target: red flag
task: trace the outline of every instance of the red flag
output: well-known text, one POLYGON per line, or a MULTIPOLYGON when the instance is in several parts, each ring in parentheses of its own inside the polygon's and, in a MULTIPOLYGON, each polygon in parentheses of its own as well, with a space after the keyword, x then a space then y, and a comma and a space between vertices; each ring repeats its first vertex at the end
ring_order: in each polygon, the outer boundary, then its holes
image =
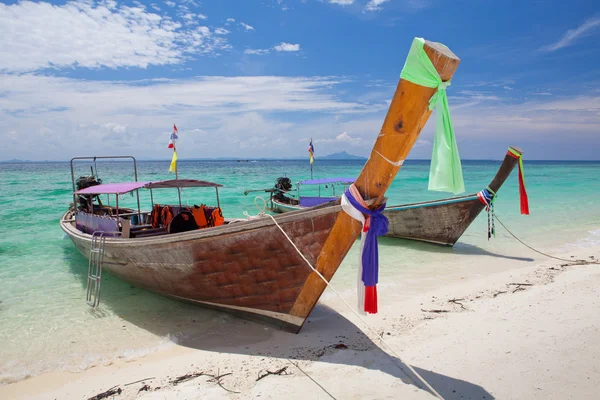
POLYGON ((174 150, 176 141, 178 138, 178 134, 177 136, 178 131, 176 126, 174 123, 174 126, 172 134, 170 136, 169 145, 168 143, 168 148, 173 148, 174 150))

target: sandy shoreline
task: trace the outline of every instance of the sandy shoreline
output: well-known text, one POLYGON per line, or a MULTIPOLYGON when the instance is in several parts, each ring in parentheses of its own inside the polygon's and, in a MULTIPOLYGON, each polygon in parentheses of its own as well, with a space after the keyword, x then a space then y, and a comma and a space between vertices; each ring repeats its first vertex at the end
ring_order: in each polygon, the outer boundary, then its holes
MULTIPOLYGON (((590 398, 600 377, 600 265, 561 266, 562 261, 537 259, 525 266, 515 260, 486 258, 485 273, 478 273, 477 264, 461 255, 454 263, 466 263, 465 270, 454 271, 452 276, 421 286, 416 281, 382 287, 380 315, 364 317, 403 360, 397 359, 383 351, 378 339, 330 292, 317 307, 299 335, 291 335, 238 319, 231 319, 224 330, 206 327, 202 334, 142 358, 94 367, 78 373, 52 372, 0 387, 0 398, 85 399, 117 386, 123 391, 116 399, 194 399, 199 398, 316 399, 409 398, 434 398, 401 369, 404 360, 417 371, 446 399, 537 398, 590 398), (201 372, 205 374, 175 385, 170 383, 179 376, 201 372), (258 376, 286 368, 280 375, 269 375, 257 381, 258 376), (227 374, 217 381, 212 376, 227 374), (146 384, 150 390, 138 392, 146 384)), ((600 258, 600 247, 580 249, 563 257, 581 259, 600 258)))

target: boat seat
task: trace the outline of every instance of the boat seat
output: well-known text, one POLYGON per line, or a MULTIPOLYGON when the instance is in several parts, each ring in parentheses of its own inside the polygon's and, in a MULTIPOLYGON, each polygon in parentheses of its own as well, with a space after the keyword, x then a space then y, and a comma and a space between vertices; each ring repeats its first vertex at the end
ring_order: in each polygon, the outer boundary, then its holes
POLYGON ((146 225, 132 225, 130 229, 132 233, 133 232, 138 231, 145 229, 151 228, 152 225, 148 224, 144 224, 146 225))
POLYGON ((158 227, 160 228, 151 228, 140 230, 131 231, 130 233, 130 237, 133 238, 140 238, 145 237, 162 235, 167 234, 167 229, 163 227, 158 227))
POLYGON ((172 218, 168 225, 167 233, 176 233, 189 231, 198 229, 197 225, 192 212, 188 211, 182 211, 172 218))
POLYGON ((300 199, 300 206, 303 207, 311 207, 327 203, 333 201, 335 201, 339 199, 338 197, 315 197, 301 196, 300 199))

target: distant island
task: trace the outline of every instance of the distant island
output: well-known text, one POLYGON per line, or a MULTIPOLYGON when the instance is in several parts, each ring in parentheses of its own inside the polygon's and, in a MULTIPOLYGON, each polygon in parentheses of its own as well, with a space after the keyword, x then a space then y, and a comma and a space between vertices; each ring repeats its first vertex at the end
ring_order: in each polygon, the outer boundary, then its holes
POLYGON ((353 155, 350 154, 345 151, 344 151, 342 152, 341 152, 330 154, 326 156, 321 157, 318 159, 331 160, 366 160, 366 157, 359 156, 353 155))
POLYGON ((33 161, 28 160, 12 159, 10 160, 0 160, 0 163, 8 163, 12 164, 27 163, 32 163, 33 161))

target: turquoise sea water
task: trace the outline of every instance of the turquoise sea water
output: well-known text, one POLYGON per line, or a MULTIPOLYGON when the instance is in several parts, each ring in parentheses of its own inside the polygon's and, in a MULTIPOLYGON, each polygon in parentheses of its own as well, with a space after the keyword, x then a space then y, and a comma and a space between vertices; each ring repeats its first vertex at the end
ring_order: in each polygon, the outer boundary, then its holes
MULTIPOLYGON (((53 369, 78 370, 119 358, 134 357, 180 339, 188 333, 190 324, 230 318, 224 314, 165 299, 138 289, 107 275, 103 283, 102 305, 98 310, 91 310, 84 301, 87 260, 78 253, 57 223, 72 199, 70 163, 27 163, 22 164, 0 164, 0 322, 0 382, 5 383, 53 369)), ((528 217, 520 217, 516 169, 502 188, 496 201, 496 213, 531 244, 547 251, 557 250, 565 245, 594 245, 600 243, 600 162, 529 162, 525 161, 525 170, 531 213, 528 217)), ((264 192, 243 196, 244 189, 270 188, 278 176, 288 175, 293 182, 311 177, 307 161, 262 161, 252 162, 220 161, 183 161, 179 163, 179 177, 207 180, 223 184, 218 193, 226 217, 243 218, 243 212, 258 213, 253 203, 256 194, 268 198, 264 192)), ((409 161, 404 166, 387 194, 389 205, 449 197, 448 193, 427 192, 428 161, 409 161)), ((396 239, 383 239, 380 248, 383 274, 391 274, 398 258, 414 264, 425 264, 431 259, 440 260, 440 254, 421 246, 417 252, 410 247, 398 247, 396 239)), ((467 193, 474 193, 488 185, 501 161, 464 161, 463 168, 467 193)), ((315 165, 314 177, 357 176, 364 161, 322 161, 315 165)), ((153 181, 172 178, 166 161, 143 161, 138 163, 139 181, 153 181)), ((131 163, 98 163, 98 173, 105 182, 117 182, 132 178, 131 163)), ((486 217, 482 214, 459 242, 486 249, 486 217)), ((216 203, 213 189, 186 189, 181 196, 184 203, 216 203)), ((338 272, 341 282, 352 281, 355 269, 353 257, 348 257, 338 272)), ((177 202, 176 190, 154 191, 155 202, 177 202)), ((76 176, 88 173, 90 163, 79 163, 76 176)), ((150 200, 148 193, 141 193, 142 208, 148 208, 150 200)), ((135 197, 125 196, 121 205, 135 206, 135 197)))

